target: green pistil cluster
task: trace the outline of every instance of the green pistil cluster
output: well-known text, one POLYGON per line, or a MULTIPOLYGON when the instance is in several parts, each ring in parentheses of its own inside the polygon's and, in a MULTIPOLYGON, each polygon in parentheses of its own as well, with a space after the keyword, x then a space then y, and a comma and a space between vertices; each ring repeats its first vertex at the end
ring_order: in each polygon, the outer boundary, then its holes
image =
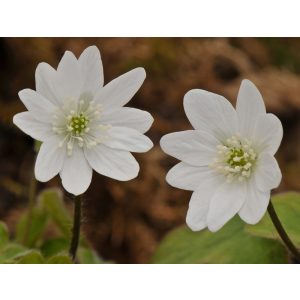
POLYGON ((73 116, 70 121, 69 126, 71 130, 73 133, 74 134, 78 136, 82 134, 86 129, 88 125, 89 121, 90 120, 86 117, 81 113, 80 112, 79 116, 73 116))
POLYGON ((240 148, 233 148, 231 149, 230 150, 229 157, 227 161, 226 162, 232 167, 238 166, 241 167, 245 166, 249 161, 246 158, 248 157, 245 154, 244 150, 240 148))

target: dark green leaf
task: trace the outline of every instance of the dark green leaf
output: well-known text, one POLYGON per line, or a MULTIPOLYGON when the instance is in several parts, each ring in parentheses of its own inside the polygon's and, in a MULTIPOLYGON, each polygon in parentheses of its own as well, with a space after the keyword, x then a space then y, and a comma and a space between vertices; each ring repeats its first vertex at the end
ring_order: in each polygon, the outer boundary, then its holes
POLYGON ((8 231, 6 224, 2 222, 0 222, 0 248, 4 246, 8 242, 9 238, 8 231))
POLYGON ((94 250, 88 248, 80 247, 79 248, 77 252, 77 257, 80 263, 83 264, 99 264, 103 263, 103 261, 97 254, 94 250))
POLYGON ((63 238, 54 238, 56 239, 51 239, 44 242, 45 243, 41 246, 41 250, 43 254, 45 257, 49 257, 60 253, 64 251, 66 252, 68 250, 69 246, 70 243, 65 239, 63 238))
POLYGON ((44 263, 44 259, 41 254, 41 253, 35 250, 34 250, 19 258, 18 257, 17 263, 20 264, 42 264, 44 263))
POLYGON ((197 232, 193 232, 188 228, 184 226, 177 229, 167 235, 158 248, 152 260, 153 263, 287 263, 287 254, 283 246, 276 241, 252 236, 243 230, 244 224, 237 216, 217 232, 213 234, 207 230, 197 232))
POLYGON ((25 245, 31 248, 36 246, 36 244, 44 232, 47 226, 48 221, 48 217, 46 212, 40 208, 36 207, 37 208, 33 208, 31 215, 27 212, 22 216, 16 227, 16 241, 25 245))
POLYGON ((23 255, 27 254, 29 250, 23 246, 15 243, 7 243, 4 247, 0 249, 0 263, 9 263, 13 262, 13 260, 23 255))
POLYGON ((71 258, 67 255, 57 255, 55 256, 54 256, 50 258, 45 262, 48 264, 72 264, 72 262, 71 258))

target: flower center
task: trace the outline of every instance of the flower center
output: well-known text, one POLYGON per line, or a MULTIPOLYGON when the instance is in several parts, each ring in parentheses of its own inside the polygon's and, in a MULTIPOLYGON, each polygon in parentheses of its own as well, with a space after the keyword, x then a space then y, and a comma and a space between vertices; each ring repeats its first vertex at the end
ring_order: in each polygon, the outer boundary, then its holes
POLYGON ((83 113, 81 113, 77 116, 72 116, 70 121, 69 124, 69 128, 72 133, 77 136, 80 136, 85 130, 86 129, 89 122, 89 118, 83 115, 83 113))
POLYGON ((68 155, 71 156, 73 152, 75 142, 80 147, 90 148, 104 141, 107 137, 107 131, 111 126, 108 124, 102 124, 101 119, 102 109, 101 105, 97 104, 93 101, 85 100, 75 101, 72 99, 66 99, 64 105, 56 111, 53 117, 53 131, 62 138, 58 147, 62 147, 66 146, 68 155))
POLYGON ((211 167, 215 168, 218 172, 224 174, 228 182, 231 182, 236 179, 240 181, 243 181, 251 176, 257 157, 257 155, 252 146, 250 141, 246 139, 241 138, 239 135, 235 135, 228 139, 227 139, 225 143, 217 146, 217 156, 214 162, 211 167))

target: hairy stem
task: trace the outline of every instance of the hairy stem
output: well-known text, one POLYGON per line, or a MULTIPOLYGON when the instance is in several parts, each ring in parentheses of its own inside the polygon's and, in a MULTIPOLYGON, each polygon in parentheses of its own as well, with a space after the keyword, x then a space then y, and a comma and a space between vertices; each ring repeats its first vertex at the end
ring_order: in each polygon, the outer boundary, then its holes
POLYGON ((80 233, 81 217, 81 208, 82 196, 80 195, 78 196, 76 196, 74 200, 75 201, 74 206, 75 204, 74 213, 74 220, 73 224, 72 237, 69 253, 73 261, 74 262, 76 258, 76 254, 79 242, 80 233))
POLYGON ((272 203, 270 199, 270 201, 268 207, 268 212, 273 223, 276 229, 282 240, 286 246, 296 259, 296 260, 300 262, 300 254, 298 250, 291 240, 290 239, 288 235, 284 229, 280 221, 272 203))

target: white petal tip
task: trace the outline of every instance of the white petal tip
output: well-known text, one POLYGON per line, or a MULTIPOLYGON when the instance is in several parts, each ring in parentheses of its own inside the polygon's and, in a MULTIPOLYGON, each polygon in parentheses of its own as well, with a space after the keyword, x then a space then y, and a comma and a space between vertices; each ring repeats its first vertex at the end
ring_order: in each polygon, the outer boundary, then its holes
POLYGON ((63 53, 66 55, 76 56, 74 54, 74 53, 69 50, 67 50, 63 53))
POLYGON ((20 113, 15 115, 14 114, 13 121, 12 119, 14 125, 15 125, 20 129, 23 131, 22 126, 23 122, 22 121, 22 114, 24 113, 20 113))
POLYGON ((184 95, 183 103, 184 109, 187 115, 187 110, 196 103, 201 100, 204 95, 204 97, 206 96, 210 93, 209 92, 204 90, 198 89, 193 89, 189 91, 184 95))
POLYGON ((260 221, 262 218, 257 219, 259 220, 242 220, 245 222, 250 225, 255 225, 260 222, 260 221))
POLYGON ((84 53, 88 54, 86 53, 90 54, 88 55, 93 54, 97 56, 99 55, 100 57, 100 52, 99 48, 95 45, 91 45, 84 49, 81 55, 81 57, 84 53))
POLYGON ((19 98, 21 98, 22 99, 24 95, 28 93, 30 91, 32 91, 30 89, 26 88, 27 89, 20 90, 18 93, 19 98))
POLYGON ((77 196, 85 193, 87 190, 90 184, 86 187, 84 189, 80 188, 79 188, 76 186, 71 187, 67 185, 62 181, 63 188, 69 193, 75 195, 73 196, 77 196))
POLYGON ((248 212, 243 211, 242 213, 240 212, 239 211, 239 216, 241 219, 241 220, 250 225, 255 225, 261 221, 261 220, 264 216, 266 212, 265 210, 263 213, 256 213, 256 215, 253 215, 253 212, 248 213, 248 212))
POLYGON ((188 103, 191 99, 191 96, 194 96, 197 92, 199 90, 195 89, 191 89, 193 90, 189 90, 184 96, 184 97, 183 101, 184 105, 188 103))
POLYGON ((78 196, 84 194, 85 191, 76 193, 77 192, 68 191, 69 193, 75 196, 78 196))
POLYGON ((96 51, 99 52, 99 50, 97 46, 96 45, 92 45, 88 47, 84 50, 96 51))
POLYGON ((214 233, 221 229, 223 227, 221 226, 208 225, 208 229, 209 231, 214 233))
POLYGON ((251 82, 250 80, 245 78, 244 80, 243 78, 241 83, 243 83, 241 84, 245 83, 243 84, 250 83, 252 84, 252 80, 251 82))
POLYGON ((169 154, 168 151, 169 141, 169 137, 174 133, 170 133, 165 135, 160 139, 160 146, 163 151, 167 154, 169 154))
POLYGON ((203 224, 199 226, 199 224, 196 224, 196 225, 187 220, 186 219, 186 223, 189 228, 194 232, 200 231, 204 229, 205 229, 206 225, 203 224))
POLYGON ((140 78, 140 80, 144 81, 146 77, 146 72, 144 68, 140 67, 134 69, 131 71, 137 73, 140 78))
POLYGON ((176 188, 178 187, 174 184, 173 179, 173 173, 171 171, 172 169, 167 173, 166 178, 166 182, 171 186, 176 188))
POLYGON ((146 150, 147 149, 146 151, 148 151, 152 149, 154 145, 152 141, 148 138, 149 139, 148 142, 146 150))
POLYGON ((19 116, 18 115, 20 114, 16 114, 15 116, 14 114, 13 120, 12 120, 14 125, 18 126, 19 128, 18 122, 19 124, 19 116))
POLYGON ((149 127, 147 131, 151 128, 154 122, 154 118, 149 112, 145 112, 148 114, 149 120, 149 127))
POLYGON ((35 177, 37 181, 45 183, 44 182, 50 181, 49 180, 51 179, 47 178, 46 178, 37 173, 35 169, 35 173, 34 171, 35 175, 35 177))
POLYGON ((251 81, 248 79, 243 79, 241 83, 241 85, 248 85, 256 88, 255 84, 251 81))
POLYGON ((247 89, 251 91, 251 90, 255 90, 256 93, 262 98, 261 94, 257 87, 253 82, 248 79, 243 79, 240 86, 240 90, 246 89, 247 91, 247 89))
POLYGON ((138 171, 134 174, 130 176, 125 177, 127 178, 121 177, 116 179, 116 180, 124 182, 132 180, 138 177, 140 169, 138 169, 138 171))

